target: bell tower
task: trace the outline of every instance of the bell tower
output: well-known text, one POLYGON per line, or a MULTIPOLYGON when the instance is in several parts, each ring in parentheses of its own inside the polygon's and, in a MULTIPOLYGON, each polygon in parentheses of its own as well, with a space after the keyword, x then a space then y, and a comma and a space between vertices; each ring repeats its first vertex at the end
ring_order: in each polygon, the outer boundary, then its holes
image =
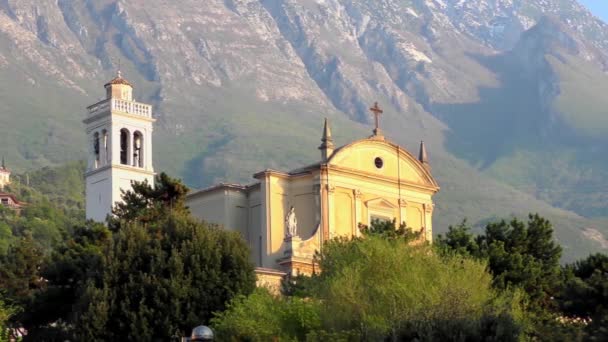
POLYGON ((121 200, 121 190, 130 190, 132 181, 146 181, 153 184, 155 174, 153 169, 152 158, 152 137, 153 127, 152 106, 134 101, 132 92, 134 87, 123 77, 119 71, 116 77, 105 85, 106 93, 106 99, 87 107, 87 116, 83 121, 86 127, 86 132, 88 148, 88 163, 85 175, 86 181, 86 218, 103 223, 109 213, 110 214, 115 203, 121 200))

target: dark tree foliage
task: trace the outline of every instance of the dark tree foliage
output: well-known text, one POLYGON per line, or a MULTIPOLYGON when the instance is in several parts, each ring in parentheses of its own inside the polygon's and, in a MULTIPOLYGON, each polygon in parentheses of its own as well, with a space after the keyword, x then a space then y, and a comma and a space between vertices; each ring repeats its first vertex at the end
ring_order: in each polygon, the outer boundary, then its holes
POLYGON ((564 271, 564 289, 559 299, 563 312, 574 320, 581 319, 588 323, 584 328, 589 340, 598 341, 604 341, 608 340, 608 255, 602 254, 593 254, 587 258, 570 265, 565 266, 564 271))
POLYGON ((477 257, 481 255, 478 244, 475 237, 471 232, 471 228, 465 218, 458 226, 449 226, 448 231, 445 235, 439 234, 435 243, 436 247, 444 252, 477 257))
POLYGON ((117 231, 125 223, 139 222, 145 225, 155 221, 169 212, 183 215, 187 215, 189 211, 185 204, 185 197, 189 190, 186 186, 179 181, 171 178, 166 173, 162 173, 157 177, 155 186, 153 187, 146 182, 134 182, 131 190, 122 193, 123 202, 117 203, 113 210, 113 214, 109 219, 109 226, 112 231, 117 231))
POLYGON ((475 237, 471 232, 465 221, 455 227, 450 227, 445 237, 440 234, 436 240, 436 247, 443 252, 462 254, 488 260, 488 267, 494 278, 494 286, 500 289, 505 289, 509 287, 520 287, 524 289, 530 298, 532 305, 540 310, 552 308, 554 304, 552 299, 559 287, 560 277, 560 267, 561 247, 553 240, 553 229, 549 221, 536 214, 530 215, 527 224, 515 218, 508 222, 504 220, 487 224, 484 233, 475 237))
MULTIPOLYGON (((46 285, 44 280, 39 275, 39 270, 42 264, 43 258, 43 252, 41 247, 35 242, 30 234, 27 234, 10 247, 8 253, 0 257, 0 287, 4 295, 6 304, 14 307, 23 308, 29 307, 38 293, 44 289, 46 285)), ((21 322, 26 321, 30 312, 26 310, 19 310, 19 312, 11 317, 9 321, 9 325, 13 331, 23 328, 21 322)))
POLYGON ((101 284, 103 268, 102 260, 105 250, 111 241, 111 233, 106 227, 99 223, 88 222, 86 226, 74 228, 72 236, 62 245, 56 248, 54 252, 49 256, 41 267, 39 273, 46 283, 45 290, 39 292, 26 310, 31 314, 21 322, 28 332, 25 341, 62 340, 70 339, 74 333, 74 321, 79 313, 78 306, 87 284, 91 282, 101 284))
POLYGON ((549 221, 536 214, 529 216, 528 225, 514 218, 509 222, 504 221, 488 224, 485 234, 478 237, 478 244, 481 252, 489 258, 489 266, 494 278, 494 285, 503 289, 513 285, 522 287, 528 294, 533 303, 537 303, 544 308, 548 308, 552 306, 551 298, 554 294, 560 279, 560 266, 559 262, 562 249, 553 239, 553 229, 549 221))
MULTIPOLYGON (((487 260, 489 269, 493 276, 494 287, 502 289, 519 287, 524 290, 528 298, 528 309, 531 314, 533 327, 528 338, 544 340, 573 341, 583 340, 585 323, 581 319, 590 317, 592 312, 602 312, 604 298, 600 298, 601 286, 590 289, 598 284, 602 273, 602 256, 594 256, 573 266, 566 267, 563 272, 559 264, 561 248, 552 237, 553 230, 550 222, 538 215, 530 215, 527 224, 516 219, 491 223, 486 226, 484 233, 474 237, 465 221, 458 226, 450 228, 445 236, 440 235, 436 241, 436 247, 443 253, 457 253, 487 260)), ((588 336, 605 336, 599 329, 590 333, 594 326, 602 326, 605 321, 605 315, 599 314, 590 326, 585 329, 588 336)))
POLYGON ((364 236, 374 236, 391 239, 402 239, 406 242, 414 241, 420 238, 422 232, 415 232, 410 228, 408 228, 404 222, 397 226, 395 218, 393 221, 379 220, 373 220, 371 225, 369 226, 363 224, 359 224, 359 229, 364 236))
POLYGON ((84 292, 82 311, 76 323, 78 330, 77 340, 158 340, 166 341, 189 332, 193 326, 208 322, 213 312, 223 310, 227 302, 238 294, 250 294, 255 286, 255 275, 253 266, 249 260, 250 252, 243 239, 238 235, 198 221, 192 218, 184 204, 187 187, 163 174, 157 180, 157 185, 154 189, 147 183, 134 183, 133 190, 124 193, 124 203, 117 207, 109 225, 115 232, 102 261, 103 272, 100 283, 89 282, 84 292))

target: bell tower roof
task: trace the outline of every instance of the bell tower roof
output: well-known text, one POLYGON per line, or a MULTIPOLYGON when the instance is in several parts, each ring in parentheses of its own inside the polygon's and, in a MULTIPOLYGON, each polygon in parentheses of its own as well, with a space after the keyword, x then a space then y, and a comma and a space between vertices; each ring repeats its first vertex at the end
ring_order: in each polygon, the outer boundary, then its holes
POLYGON ((119 70, 116 77, 104 85, 104 87, 108 87, 114 85, 126 85, 132 87, 133 87, 131 83, 129 81, 122 77, 121 71, 119 70))

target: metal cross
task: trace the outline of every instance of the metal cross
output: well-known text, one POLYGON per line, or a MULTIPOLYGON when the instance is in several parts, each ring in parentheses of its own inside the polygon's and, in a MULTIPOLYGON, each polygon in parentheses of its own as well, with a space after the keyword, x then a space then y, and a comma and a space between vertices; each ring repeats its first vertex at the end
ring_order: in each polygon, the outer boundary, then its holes
POLYGON ((121 70, 122 63, 121 62, 121 58, 116 58, 112 57, 111 59, 113 62, 118 64, 117 73, 117 77, 122 77, 121 70))
POLYGON ((379 117, 383 112, 383 110, 378 106, 378 102, 375 102, 373 107, 372 107, 369 109, 373 114, 375 118, 375 124, 374 135, 379 135, 380 131, 379 124, 379 117))

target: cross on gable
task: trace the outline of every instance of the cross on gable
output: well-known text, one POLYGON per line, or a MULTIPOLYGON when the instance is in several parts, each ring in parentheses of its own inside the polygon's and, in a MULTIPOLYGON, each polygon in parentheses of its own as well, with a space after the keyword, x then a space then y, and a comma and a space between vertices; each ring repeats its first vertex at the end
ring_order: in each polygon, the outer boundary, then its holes
POLYGON ((381 131, 379 127, 379 118, 380 116, 383 112, 383 110, 379 107, 378 102, 375 102, 373 107, 369 109, 373 114, 375 118, 375 127, 373 131, 374 135, 377 136, 381 135, 381 131))

